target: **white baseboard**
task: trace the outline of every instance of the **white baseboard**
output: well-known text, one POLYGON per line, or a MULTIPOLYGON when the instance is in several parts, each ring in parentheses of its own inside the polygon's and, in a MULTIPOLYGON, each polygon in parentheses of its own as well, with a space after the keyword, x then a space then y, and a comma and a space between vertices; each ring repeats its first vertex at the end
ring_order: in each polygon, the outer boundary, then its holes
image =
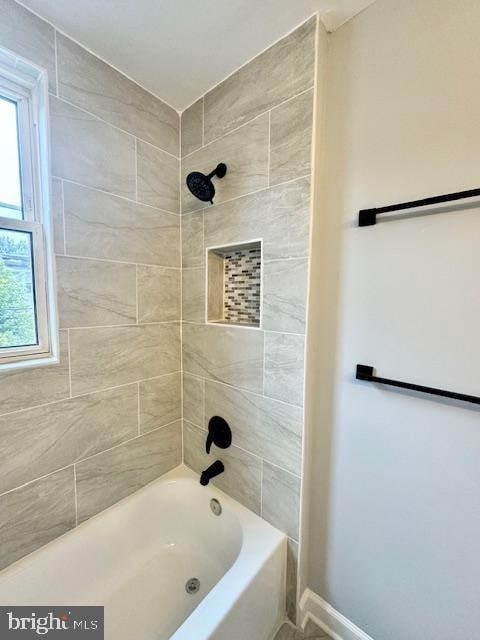
POLYGON ((309 589, 305 589, 300 602, 300 619, 301 627, 304 628, 309 619, 311 620, 327 633, 334 640, 373 640, 369 635, 364 632, 314 592, 309 589))

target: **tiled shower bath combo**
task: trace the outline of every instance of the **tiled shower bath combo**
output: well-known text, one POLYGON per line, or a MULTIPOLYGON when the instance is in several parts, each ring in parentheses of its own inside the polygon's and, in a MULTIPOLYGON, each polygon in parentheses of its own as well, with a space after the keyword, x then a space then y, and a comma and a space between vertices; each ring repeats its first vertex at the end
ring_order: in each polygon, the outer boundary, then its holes
POLYGON ((0 568, 4 568, 81 524, 183 463, 199 474, 213 461, 204 451, 210 417, 218 414, 228 422, 233 434, 232 446, 219 454, 226 470, 211 482, 288 537, 286 593, 288 615, 295 620, 302 452, 306 293, 309 256, 311 149, 317 19, 313 18, 204 95, 179 117, 177 112, 12 0, 1 0, 0 44, 49 70, 54 234, 58 288, 61 357, 58 365, 0 372, 0 568), (207 320, 206 257, 209 247, 223 248, 223 317, 214 322, 207 320), (184 176, 195 170, 207 172, 221 160, 227 167, 226 177, 215 181, 215 203, 204 205, 187 190, 184 176))

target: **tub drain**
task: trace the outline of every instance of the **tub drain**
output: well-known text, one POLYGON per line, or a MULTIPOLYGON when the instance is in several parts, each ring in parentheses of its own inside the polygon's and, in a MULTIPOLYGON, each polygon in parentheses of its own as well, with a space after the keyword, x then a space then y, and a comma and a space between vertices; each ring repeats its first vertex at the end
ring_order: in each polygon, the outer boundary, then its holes
POLYGON ((195 594, 199 591, 200 587, 200 583, 199 579, 194 577, 195 578, 190 578, 186 583, 185 588, 186 592, 191 595, 195 594))

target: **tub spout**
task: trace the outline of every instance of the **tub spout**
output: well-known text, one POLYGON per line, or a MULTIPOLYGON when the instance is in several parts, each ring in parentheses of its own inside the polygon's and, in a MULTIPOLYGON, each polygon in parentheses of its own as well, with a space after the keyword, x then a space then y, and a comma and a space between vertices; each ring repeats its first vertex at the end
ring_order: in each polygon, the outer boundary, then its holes
POLYGON ((208 485, 210 480, 224 472, 224 467, 223 463, 219 460, 217 460, 205 470, 201 474, 200 480, 200 484, 204 486, 208 485))

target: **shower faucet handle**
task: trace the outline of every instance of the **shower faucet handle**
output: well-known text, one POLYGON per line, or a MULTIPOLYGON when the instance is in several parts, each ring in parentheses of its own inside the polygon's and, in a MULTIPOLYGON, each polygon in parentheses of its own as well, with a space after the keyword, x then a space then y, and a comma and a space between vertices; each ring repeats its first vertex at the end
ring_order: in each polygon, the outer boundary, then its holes
POLYGON ((232 440, 232 432, 227 422, 221 416, 214 416, 209 420, 208 429, 208 434, 206 442, 206 451, 209 455, 212 443, 218 447, 224 449, 228 448, 231 444, 232 440))

